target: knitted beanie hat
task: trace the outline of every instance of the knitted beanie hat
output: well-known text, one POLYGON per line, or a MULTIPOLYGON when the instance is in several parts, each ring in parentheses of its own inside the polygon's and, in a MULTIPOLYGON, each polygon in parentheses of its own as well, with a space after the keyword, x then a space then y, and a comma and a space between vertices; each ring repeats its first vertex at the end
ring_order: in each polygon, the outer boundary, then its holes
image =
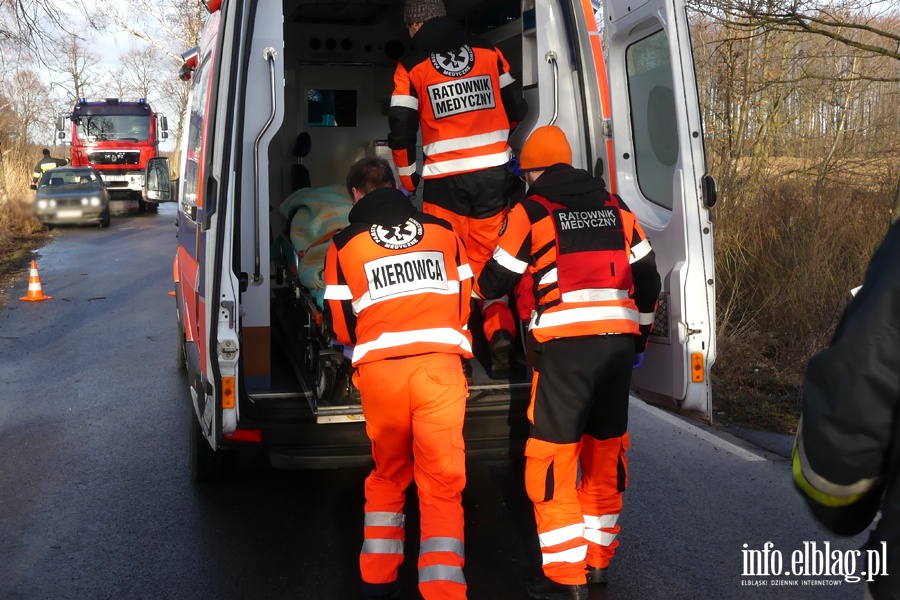
POLYGON ((572 165, 572 151, 564 132, 556 125, 548 125, 537 128, 533 131, 524 144, 519 156, 519 169, 524 170, 542 170, 559 163, 572 165))
POLYGON ((433 18, 446 16, 446 10, 442 0, 406 0, 404 7, 404 20, 406 24, 423 23, 433 18))

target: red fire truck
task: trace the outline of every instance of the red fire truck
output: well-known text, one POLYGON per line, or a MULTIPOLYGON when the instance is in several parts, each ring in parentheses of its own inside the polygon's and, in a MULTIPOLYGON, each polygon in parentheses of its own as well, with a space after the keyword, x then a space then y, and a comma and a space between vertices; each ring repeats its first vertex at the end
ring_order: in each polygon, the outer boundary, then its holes
POLYGON ((76 102, 71 113, 59 116, 56 123, 57 137, 64 142, 71 145, 71 161, 74 166, 91 166, 99 171, 112 199, 137 200, 140 211, 157 209, 157 203, 142 197, 144 172, 148 159, 159 155, 159 143, 168 138, 167 117, 155 113, 149 103, 143 98, 136 101, 124 101, 114 98, 96 101, 90 101, 83 98, 76 102))

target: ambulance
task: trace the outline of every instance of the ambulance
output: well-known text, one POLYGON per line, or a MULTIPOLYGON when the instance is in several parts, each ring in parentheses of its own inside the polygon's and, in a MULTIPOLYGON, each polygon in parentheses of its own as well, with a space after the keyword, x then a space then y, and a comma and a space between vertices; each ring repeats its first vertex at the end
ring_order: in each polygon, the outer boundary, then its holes
MULTIPOLYGON (((195 480, 215 479, 231 472, 242 451, 264 450, 274 467, 318 468, 368 464, 370 451, 360 404, 342 348, 333 341, 316 295, 298 280, 307 248, 292 247, 290 232, 314 219, 289 206, 305 189, 340 188, 351 164, 365 156, 391 156, 386 143, 394 67, 410 45, 400 0, 209 0, 208 17, 197 47, 184 53, 180 76, 192 85, 176 187, 164 158, 152 160, 145 177, 149 199, 177 202, 177 248, 174 261, 179 366, 186 369, 192 416, 190 469, 195 480)), ((509 136, 514 155, 534 128, 553 123, 564 129, 573 148, 574 165, 602 177, 636 214, 653 245, 663 285, 654 328, 642 367, 634 372, 634 393, 640 399, 709 423, 712 417, 709 372, 716 357, 712 207, 716 199, 715 181, 708 174, 684 0, 608 0, 596 6, 588 0, 446 0, 448 14, 501 49, 511 66, 515 89, 528 102, 528 115, 509 136)), ((476 352, 464 427, 469 458, 500 458, 520 453, 528 432, 529 372, 521 357, 510 379, 492 379, 484 365, 485 341, 476 339, 481 326, 470 322, 476 352)))

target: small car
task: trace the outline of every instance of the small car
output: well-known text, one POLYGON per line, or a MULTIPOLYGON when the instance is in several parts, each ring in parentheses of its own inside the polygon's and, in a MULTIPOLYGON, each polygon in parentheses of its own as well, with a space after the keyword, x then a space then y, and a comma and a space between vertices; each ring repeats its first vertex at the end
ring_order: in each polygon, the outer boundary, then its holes
POLYGON ((109 196, 100 174, 93 167, 75 167, 68 166, 54 168, 45 172, 37 184, 31 186, 36 192, 33 204, 33 210, 36 218, 49 226, 74 223, 97 223, 102 227, 108 227, 110 223, 109 196))

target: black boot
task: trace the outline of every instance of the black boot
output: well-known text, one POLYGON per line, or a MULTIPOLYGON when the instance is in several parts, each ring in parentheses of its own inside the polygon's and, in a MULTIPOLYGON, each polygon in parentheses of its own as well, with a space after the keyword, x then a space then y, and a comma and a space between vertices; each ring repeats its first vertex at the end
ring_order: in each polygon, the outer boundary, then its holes
POLYGON ((533 600, 588 600, 588 594, 587 585, 571 585, 561 584, 553 581, 541 574, 526 585, 526 590, 529 597, 533 600))
POLYGON ((608 567, 601 568, 588 566, 587 575, 587 580, 588 584, 606 584, 608 581, 608 567))
POLYGON ((513 339, 510 333, 501 329, 494 333, 490 341, 491 359, 492 359, 491 374, 494 379, 504 379, 510 377, 512 370, 512 359, 513 339))
POLYGON ((394 582, 385 584, 371 584, 363 582, 362 596, 363 600, 395 600, 399 598, 401 592, 398 582, 394 582))

